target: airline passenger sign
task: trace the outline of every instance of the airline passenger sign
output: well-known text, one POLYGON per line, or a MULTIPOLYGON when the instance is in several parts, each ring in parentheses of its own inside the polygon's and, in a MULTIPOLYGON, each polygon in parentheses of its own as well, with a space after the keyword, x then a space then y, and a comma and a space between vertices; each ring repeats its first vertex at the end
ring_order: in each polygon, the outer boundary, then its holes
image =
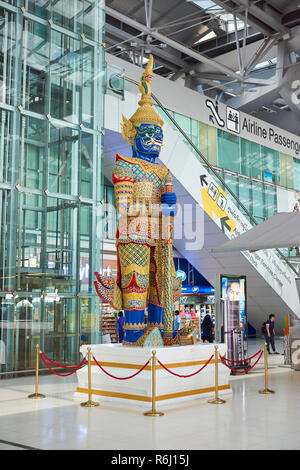
POLYGON ((227 129, 231 131, 239 134, 240 132, 240 112, 231 107, 227 106, 226 110, 227 118, 227 129))
POLYGON ((239 135, 244 138, 249 140, 271 148, 278 151, 283 152, 294 157, 299 158, 300 154, 300 140, 299 136, 265 122, 222 103, 206 98, 202 98, 200 94, 198 99, 205 100, 205 106, 198 106, 200 112, 197 118, 199 121, 218 128, 222 130, 226 128, 228 132, 239 135), (206 110, 204 114, 202 110, 206 110))

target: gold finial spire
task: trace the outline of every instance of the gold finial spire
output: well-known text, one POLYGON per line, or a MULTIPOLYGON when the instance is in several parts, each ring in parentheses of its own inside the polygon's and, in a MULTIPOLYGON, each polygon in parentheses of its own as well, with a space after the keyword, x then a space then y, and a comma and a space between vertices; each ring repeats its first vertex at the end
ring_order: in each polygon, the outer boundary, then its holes
POLYGON ((136 127, 143 123, 153 124, 162 127, 164 123, 163 119, 159 115, 152 106, 153 106, 153 102, 151 96, 151 87, 150 85, 154 76, 153 73, 153 58, 152 54, 150 54, 148 63, 141 77, 139 87, 142 96, 139 102, 138 101, 139 107, 138 108, 131 118, 128 121, 123 115, 123 123, 121 123, 122 133, 123 138, 131 145, 133 145, 136 132, 135 126, 136 127))
POLYGON ((142 100, 138 103, 142 106, 144 103, 148 102, 152 105, 153 103, 151 97, 151 87, 150 85, 152 81, 153 77, 153 58, 152 54, 150 54, 148 62, 144 72, 143 73, 140 80, 139 89, 142 95, 142 100), (144 99, 147 98, 146 100, 144 99))

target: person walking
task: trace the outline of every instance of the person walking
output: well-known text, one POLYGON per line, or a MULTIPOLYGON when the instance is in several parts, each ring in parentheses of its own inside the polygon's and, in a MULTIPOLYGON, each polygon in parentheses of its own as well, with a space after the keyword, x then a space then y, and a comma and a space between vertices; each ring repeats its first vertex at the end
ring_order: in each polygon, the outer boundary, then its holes
POLYGON ((209 314, 206 314, 204 318, 201 326, 202 332, 202 338, 203 342, 207 341, 211 343, 213 342, 213 323, 209 314))
POLYGON ((122 342, 124 338, 124 327, 125 319, 121 310, 118 314, 117 331, 118 335, 119 343, 123 343, 122 342))
POLYGON ((267 345, 267 350, 269 354, 279 354, 276 350, 275 345, 275 316, 274 314, 270 314, 268 319, 264 324, 264 331, 265 341, 267 345), (273 353, 270 350, 270 345, 271 345, 273 352, 273 353))

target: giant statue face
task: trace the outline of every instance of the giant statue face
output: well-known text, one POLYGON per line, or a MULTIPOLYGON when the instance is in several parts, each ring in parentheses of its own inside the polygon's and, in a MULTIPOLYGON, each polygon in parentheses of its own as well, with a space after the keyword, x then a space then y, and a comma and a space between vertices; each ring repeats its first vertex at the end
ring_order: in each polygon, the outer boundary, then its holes
POLYGON ((134 156, 148 160, 153 161, 159 156, 160 152, 163 142, 163 132, 161 127, 157 125, 145 123, 136 128, 135 145, 133 148, 133 152, 134 156))

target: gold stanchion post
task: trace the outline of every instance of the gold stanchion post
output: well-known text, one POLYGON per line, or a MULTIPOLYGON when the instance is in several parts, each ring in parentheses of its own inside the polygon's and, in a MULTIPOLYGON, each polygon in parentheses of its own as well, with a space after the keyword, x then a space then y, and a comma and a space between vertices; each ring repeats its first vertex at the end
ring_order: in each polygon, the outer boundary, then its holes
POLYGON ((35 384, 35 393, 29 395, 28 398, 32 399, 36 399, 45 398, 45 395, 41 394, 38 392, 39 380, 39 360, 40 352, 39 344, 36 344, 36 365, 35 384))
POLYGON ((219 357, 218 346, 215 346, 215 398, 213 399, 208 400, 208 403, 217 404, 222 404, 226 403, 226 401, 218 397, 218 359, 219 357))
POLYGON ((261 394, 273 394, 276 392, 274 391, 269 389, 268 386, 268 370, 267 353, 267 345, 265 342, 264 347, 264 358, 265 376, 265 389, 258 392, 261 394))
POLYGON ((156 404, 156 350, 152 351, 152 408, 150 411, 144 412, 145 417, 146 416, 150 416, 155 417, 164 415, 164 413, 157 411, 155 406, 156 404))
POLYGON ((94 401, 92 401, 91 381, 91 348, 89 347, 87 348, 88 352, 88 401, 86 402, 81 403, 81 406, 86 407, 94 407, 99 406, 99 403, 94 401))

